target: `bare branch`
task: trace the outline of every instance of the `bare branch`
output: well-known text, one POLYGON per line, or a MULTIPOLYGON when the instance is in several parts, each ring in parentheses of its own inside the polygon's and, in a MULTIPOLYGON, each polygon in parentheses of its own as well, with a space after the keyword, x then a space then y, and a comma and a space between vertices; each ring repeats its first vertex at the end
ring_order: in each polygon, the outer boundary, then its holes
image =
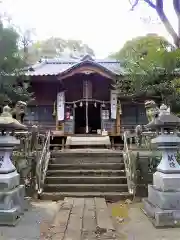
POLYGON ((135 0, 134 4, 133 2, 132 4, 131 0, 129 0, 130 5, 132 6, 131 10, 133 11, 136 6, 138 5, 139 1, 140 0, 135 0))
POLYGON ((158 11, 163 11, 164 4, 163 3, 164 0, 156 0, 156 8, 154 8, 158 11))
MULTIPOLYGON (((131 10, 135 10, 133 9, 138 5, 139 1, 140 0, 133 0, 133 4, 131 0, 129 0, 130 4, 131 4, 132 8, 131 10)), ((152 1, 148 0, 144 0, 149 6, 155 9, 156 9, 156 6, 152 1)))
POLYGON ((174 43, 178 48, 180 44, 180 41, 178 35, 175 31, 166 15, 164 12, 163 5, 163 0, 156 0, 156 10, 159 17, 164 25, 166 29, 172 37, 174 41, 174 43))
MULTIPOLYGON (((132 9, 130 10, 134 10, 134 8, 138 5, 139 1, 140 0, 134 0, 132 4, 132 2, 133 1, 129 0, 130 5, 131 3, 132 9)), ((145 2, 151 7, 155 9, 156 9, 156 6, 152 1, 148 0, 144 0, 144 2, 145 2)))
MULTIPOLYGON (((164 0, 156 0, 156 4, 154 4, 152 0, 142 0, 146 3, 152 8, 155 9, 160 19, 164 25, 166 29, 173 39, 176 46, 176 47, 180 48, 180 0, 173 0, 173 6, 177 16, 178 20, 178 32, 175 31, 172 25, 166 15, 164 11, 164 5, 163 7, 164 0)), ((134 9, 138 4, 141 1, 139 0, 133 0, 133 2, 132 4, 132 0, 129 0, 130 4, 131 4, 132 8, 131 10, 135 10, 134 9)))
POLYGON ((180 0, 173 0, 173 6, 177 16, 178 22, 178 35, 180 38, 180 0))
MULTIPOLYGON (((180 47, 180 40, 178 35, 171 24, 169 20, 164 12, 164 7, 163 5, 164 1, 162 0, 156 0, 156 5, 155 5, 149 0, 144 0, 145 2, 149 4, 149 6, 155 9, 156 9, 158 15, 164 25, 166 29, 172 37, 174 41, 174 44, 178 47, 180 47)), ((177 11, 179 12, 180 8, 180 1, 178 0, 173 0, 173 4, 177 5, 176 6, 177 11)), ((180 20, 179 18, 179 22, 180 24, 180 20)), ((179 32, 180 34, 180 29, 179 32)))
POLYGON ((156 9, 156 6, 152 1, 148 0, 144 0, 149 6, 155 9, 156 9))

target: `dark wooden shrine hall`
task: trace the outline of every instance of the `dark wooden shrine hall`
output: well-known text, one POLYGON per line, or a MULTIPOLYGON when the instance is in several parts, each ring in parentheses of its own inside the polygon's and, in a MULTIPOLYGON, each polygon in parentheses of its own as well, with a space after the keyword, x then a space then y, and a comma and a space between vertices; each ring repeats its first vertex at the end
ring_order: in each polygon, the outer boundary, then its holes
POLYGON ((125 100, 118 98, 117 92, 113 88, 113 83, 117 76, 123 78, 124 72, 120 62, 112 59, 93 59, 91 56, 87 55, 80 59, 73 58, 71 59, 46 59, 30 67, 26 74, 26 75, 30 76, 32 88, 36 99, 28 107, 28 113, 26 117, 26 123, 31 125, 36 124, 43 128, 58 131, 60 135, 66 136, 76 134, 100 134, 105 130, 109 136, 119 136, 123 128, 132 128, 139 124, 145 124, 147 121, 145 113, 144 102, 138 102, 134 103, 130 100, 125 100))

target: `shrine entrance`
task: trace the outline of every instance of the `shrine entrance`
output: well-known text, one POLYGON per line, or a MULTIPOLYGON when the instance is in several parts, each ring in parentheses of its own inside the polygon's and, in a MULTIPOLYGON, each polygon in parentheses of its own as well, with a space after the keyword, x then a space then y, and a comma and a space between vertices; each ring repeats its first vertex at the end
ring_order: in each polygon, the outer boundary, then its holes
POLYGON ((99 129, 100 131, 101 129, 101 109, 100 104, 98 104, 88 103, 88 106, 85 104, 81 106, 77 106, 75 109, 75 134, 97 134, 99 129))
POLYGON ((74 74, 63 81, 63 87, 65 90, 64 105, 65 103, 65 114, 64 133, 73 135, 74 134, 96 134, 101 135, 102 131, 103 130, 107 132, 111 130, 111 117, 110 113, 111 109, 111 92, 112 84, 110 79, 101 75, 101 74, 94 72, 90 72, 86 71, 84 74, 84 72, 74 74))
POLYGON ((88 127, 89 133, 93 134, 97 134, 97 130, 101 130, 101 109, 100 104, 96 105, 96 106, 93 104, 89 104, 88 109, 88 127))
POLYGON ((74 131, 75 129, 75 134, 85 134, 86 132, 86 110, 85 105, 81 106, 77 106, 75 109, 75 127, 74 131))

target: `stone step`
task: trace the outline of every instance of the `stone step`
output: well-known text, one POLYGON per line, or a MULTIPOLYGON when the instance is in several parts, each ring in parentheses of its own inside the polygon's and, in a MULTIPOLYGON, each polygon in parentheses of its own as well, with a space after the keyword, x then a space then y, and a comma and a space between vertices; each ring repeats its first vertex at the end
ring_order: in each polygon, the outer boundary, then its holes
POLYGON ((64 158, 65 157, 73 157, 71 158, 78 157, 111 157, 115 157, 123 156, 123 152, 121 150, 103 149, 89 149, 85 148, 83 149, 71 149, 60 151, 62 150, 52 150, 51 153, 52 156, 64 158))
POLYGON ((75 189, 76 191, 77 192, 124 192, 128 191, 128 187, 127 184, 45 184, 44 187, 44 191, 47 192, 73 192, 75 189))
POLYGON ((85 169, 97 169, 101 170, 102 169, 110 169, 114 170, 119 169, 124 169, 124 167, 125 167, 123 162, 119 162, 121 163, 90 163, 74 164, 64 164, 50 163, 48 169, 51 170, 63 170, 68 169, 66 170, 85 169))
POLYGON ((68 176, 64 177, 60 176, 61 177, 57 176, 54 177, 50 176, 52 177, 47 177, 45 181, 45 184, 78 184, 83 182, 85 184, 116 184, 118 183, 123 184, 127 184, 127 180, 126 176, 112 176, 114 177, 108 176, 107 177, 101 176, 68 176))
POLYGON ((113 157, 101 156, 95 157, 97 156, 91 157, 82 157, 84 156, 78 157, 70 157, 64 156, 66 157, 51 157, 50 162, 50 163, 63 164, 74 164, 91 163, 118 163, 123 162, 123 158, 119 156, 117 157, 113 157))
POLYGON ((124 192, 105 192, 99 191, 101 192, 43 192, 41 198, 43 200, 50 200, 57 201, 65 198, 66 197, 74 197, 79 198, 86 197, 84 198, 95 197, 99 197, 103 198, 104 197, 108 202, 108 200, 115 201, 129 199, 133 198, 132 197, 132 196, 128 191, 124 192))
POLYGON ((109 170, 105 169, 107 170, 100 169, 102 170, 92 169, 78 169, 76 170, 48 170, 46 176, 78 176, 76 175, 83 176, 115 176, 125 176, 125 171, 124 169, 120 170, 109 170))
POLYGON ((100 136, 96 135, 98 136, 68 136, 66 141, 66 145, 69 146, 96 146, 101 145, 99 146, 103 145, 110 146, 111 144, 109 136, 100 136))

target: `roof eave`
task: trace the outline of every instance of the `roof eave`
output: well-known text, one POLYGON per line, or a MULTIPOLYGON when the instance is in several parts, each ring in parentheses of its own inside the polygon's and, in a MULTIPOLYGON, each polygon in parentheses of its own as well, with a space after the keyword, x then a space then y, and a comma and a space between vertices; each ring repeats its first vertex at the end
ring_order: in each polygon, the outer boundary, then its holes
POLYGON ((86 65, 89 65, 94 66, 101 69, 103 71, 107 73, 112 77, 115 77, 120 75, 116 73, 117 72, 112 71, 109 69, 96 62, 88 60, 84 60, 86 61, 79 62, 73 65, 64 71, 59 74, 59 76, 63 76, 67 74, 80 67, 82 67, 86 65))

